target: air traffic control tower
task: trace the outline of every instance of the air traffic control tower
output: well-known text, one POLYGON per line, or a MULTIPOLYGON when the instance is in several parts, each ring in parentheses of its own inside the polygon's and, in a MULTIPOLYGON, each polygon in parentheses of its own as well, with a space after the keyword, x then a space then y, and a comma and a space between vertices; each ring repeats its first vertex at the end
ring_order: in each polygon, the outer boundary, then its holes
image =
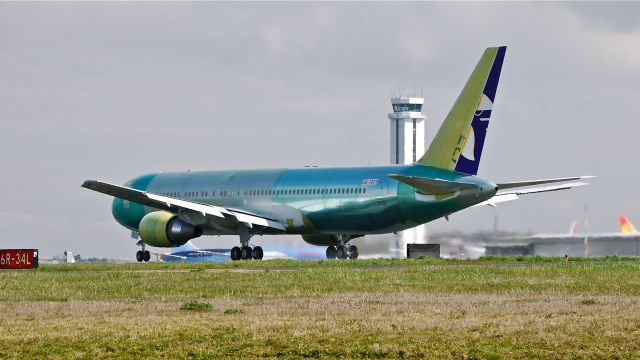
MULTIPOLYGON (((425 153, 425 123, 426 117, 422 112, 422 108, 424 101, 424 97, 412 96, 400 96, 391 98, 393 112, 388 114, 390 122, 390 162, 393 164, 409 164, 413 163, 425 153)), ((392 247, 396 252, 395 256, 400 257, 406 257, 406 244, 411 243, 415 243, 419 244, 426 243, 426 230, 425 225, 422 225, 400 232, 394 235, 392 247)))

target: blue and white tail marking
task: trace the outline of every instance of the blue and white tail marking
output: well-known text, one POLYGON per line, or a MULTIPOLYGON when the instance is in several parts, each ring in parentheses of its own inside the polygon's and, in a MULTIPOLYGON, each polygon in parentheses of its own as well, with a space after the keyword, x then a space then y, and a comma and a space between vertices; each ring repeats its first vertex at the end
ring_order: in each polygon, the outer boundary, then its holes
POLYGON ((493 105, 503 62, 506 50, 505 46, 499 48, 484 87, 482 95, 478 102, 478 107, 474 114, 468 134, 462 152, 458 159, 455 169, 456 171, 472 175, 477 174, 480 161, 493 105))

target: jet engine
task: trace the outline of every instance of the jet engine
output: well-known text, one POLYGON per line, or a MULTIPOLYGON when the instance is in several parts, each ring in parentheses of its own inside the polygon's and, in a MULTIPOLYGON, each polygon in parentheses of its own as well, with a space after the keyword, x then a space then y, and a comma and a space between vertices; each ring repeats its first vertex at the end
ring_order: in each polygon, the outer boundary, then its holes
POLYGON ((202 230, 200 226, 187 223, 180 219, 174 214, 163 211, 157 211, 145 215, 141 220, 139 226, 139 233, 142 240, 145 244, 156 247, 172 247, 181 246, 191 239, 196 238, 202 235, 202 230))

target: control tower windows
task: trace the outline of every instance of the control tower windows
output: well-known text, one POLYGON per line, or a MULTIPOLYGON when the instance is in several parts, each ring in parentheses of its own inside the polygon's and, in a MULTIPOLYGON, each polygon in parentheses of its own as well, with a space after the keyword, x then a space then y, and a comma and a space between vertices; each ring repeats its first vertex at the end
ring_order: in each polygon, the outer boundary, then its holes
POLYGON ((414 112, 420 112, 421 110, 422 104, 394 104, 393 107, 394 112, 403 112, 407 111, 414 112))

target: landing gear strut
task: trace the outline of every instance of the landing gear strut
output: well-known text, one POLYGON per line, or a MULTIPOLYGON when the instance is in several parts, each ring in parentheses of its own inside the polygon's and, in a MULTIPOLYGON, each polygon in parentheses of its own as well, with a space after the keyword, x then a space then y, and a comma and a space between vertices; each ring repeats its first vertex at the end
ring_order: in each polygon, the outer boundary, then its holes
POLYGON ((252 259, 257 260, 262 260, 264 254, 263 249, 259 246, 250 247, 249 242, 252 235, 246 228, 240 228, 239 230, 241 246, 240 247, 236 246, 231 249, 231 260, 235 261, 238 260, 248 260, 252 259))
POLYGON ((136 245, 141 246, 142 250, 137 251, 136 254, 136 260, 139 262, 147 262, 150 260, 151 256, 150 252, 145 249, 146 245, 145 244, 141 239, 136 245))

